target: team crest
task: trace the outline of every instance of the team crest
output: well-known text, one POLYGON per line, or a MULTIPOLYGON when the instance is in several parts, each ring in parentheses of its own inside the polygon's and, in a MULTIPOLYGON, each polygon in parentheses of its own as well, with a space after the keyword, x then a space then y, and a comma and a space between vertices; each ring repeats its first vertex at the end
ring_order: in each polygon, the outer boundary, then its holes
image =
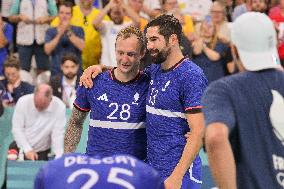
POLYGON ((104 101, 108 102, 108 98, 105 92, 104 94, 97 98, 97 100, 104 101))
POLYGON ((140 97, 139 93, 136 92, 134 96, 134 102, 133 100, 132 104, 138 105, 138 101, 140 97))

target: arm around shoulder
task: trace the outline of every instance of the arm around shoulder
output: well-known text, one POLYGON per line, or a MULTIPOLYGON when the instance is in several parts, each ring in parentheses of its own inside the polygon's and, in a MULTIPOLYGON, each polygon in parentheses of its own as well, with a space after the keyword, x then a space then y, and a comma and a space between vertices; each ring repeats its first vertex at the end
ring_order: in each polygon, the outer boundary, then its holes
POLYGON ((77 146, 79 143, 81 136, 81 135, 83 128, 83 124, 85 119, 88 114, 88 112, 84 112, 79 110, 75 107, 73 107, 72 114, 69 120, 68 126, 66 132, 64 139, 64 153, 70 153, 75 151, 77 146))

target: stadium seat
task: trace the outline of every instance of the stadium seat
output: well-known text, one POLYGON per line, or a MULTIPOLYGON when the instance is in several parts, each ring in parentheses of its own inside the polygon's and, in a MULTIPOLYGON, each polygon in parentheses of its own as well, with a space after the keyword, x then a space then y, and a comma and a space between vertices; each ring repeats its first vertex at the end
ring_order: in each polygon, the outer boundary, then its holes
POLYGON ((46 162, 47 161, 11 161, 9 160, 7 164, 7 189, 32 189, 34 184, 34 180, 38 171, 46 162))

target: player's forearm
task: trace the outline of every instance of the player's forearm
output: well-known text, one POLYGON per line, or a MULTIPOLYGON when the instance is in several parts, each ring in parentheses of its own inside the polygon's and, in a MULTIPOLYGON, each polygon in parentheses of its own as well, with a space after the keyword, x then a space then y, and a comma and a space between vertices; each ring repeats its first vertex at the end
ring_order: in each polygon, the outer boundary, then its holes
POLYGON ((186 173, 199 152, 202 145, 202 139, 204 134, 204 130, 199 130, 197 131, 191 131, 189 135, 191 135, 187 138, 187 142, 185 146, 181 157, 172 174, 176 176, 178 178, 182 179, 185 174, 186 173))
POLYGON ((64 139, 64 153, 67 153, 74 152, 80 140, 82 131, 83 129, 83 123, 88 113, 80 111, 75 108, 73 108, 72 114, 70 118, 64 139))
POLYGON ((228 138, 228 129, 224 125, 222 126, 217 123, 212 127, 212 125, 207 127, 205 139, 206 148, 210 167, 213 177, 217 185, 221 189, 237 189, 236 178, 236 169, 235 162, 233 154, 228 138))

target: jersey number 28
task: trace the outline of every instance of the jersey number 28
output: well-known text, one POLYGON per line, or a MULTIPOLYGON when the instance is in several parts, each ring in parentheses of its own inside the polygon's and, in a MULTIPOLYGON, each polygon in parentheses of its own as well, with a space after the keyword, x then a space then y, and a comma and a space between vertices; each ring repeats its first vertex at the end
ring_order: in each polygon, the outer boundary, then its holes
MULTIPOLYGON (((123 104, 121 107, 121 112, 120 110, 119 115, 120 119, 125 121, 129 119, 130 117, 130 105, 128 104, 123 104)), ((106 117, 109 119, 113 119, 111 120, 118 119, 116 116, 113 115, 118 111, 119 111, 119 107, 118 103, 112 103, 108 106, 110 107, 114 107, 114 110, 106 117)))

